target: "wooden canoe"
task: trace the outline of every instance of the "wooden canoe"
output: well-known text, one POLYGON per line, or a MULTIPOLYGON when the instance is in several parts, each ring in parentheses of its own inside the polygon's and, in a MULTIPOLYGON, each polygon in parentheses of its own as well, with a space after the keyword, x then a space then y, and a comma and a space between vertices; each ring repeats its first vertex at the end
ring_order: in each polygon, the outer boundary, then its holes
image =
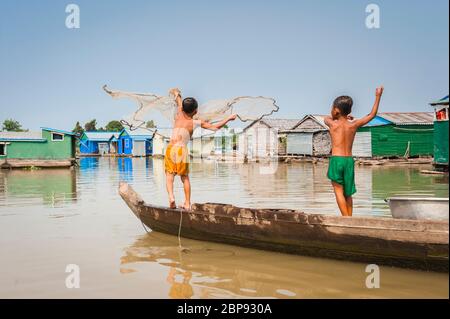
POLYGON ((428 270, 448 272, 449 221, 408 220, 374 217, 343 217, 304 213, 293 210, 240 208, 230 205, 210 203, 192 205, 192 211, 147 205, 129 184, 121 182, 119 188, 119 193, 135 215, 148 227, 153 230, 177 236, 181 219, 181 236, 193 239, 217 242, 255 248, 309 256, 330 258, 374 264, 428 270))

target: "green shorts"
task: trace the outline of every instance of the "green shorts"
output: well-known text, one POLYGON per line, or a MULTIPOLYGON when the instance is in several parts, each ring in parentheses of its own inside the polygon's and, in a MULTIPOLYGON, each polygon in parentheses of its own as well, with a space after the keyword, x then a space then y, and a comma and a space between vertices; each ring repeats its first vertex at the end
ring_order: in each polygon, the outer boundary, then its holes
POLYGON ((344 187, 344 195, 347 197, 351 196, 356 193, 355 179, 354 168, 354 161, 353 157, 347 156, 333 156, 330 158, 329 165, 328 173, 327 175, 330 180, 339 184, 344 187))

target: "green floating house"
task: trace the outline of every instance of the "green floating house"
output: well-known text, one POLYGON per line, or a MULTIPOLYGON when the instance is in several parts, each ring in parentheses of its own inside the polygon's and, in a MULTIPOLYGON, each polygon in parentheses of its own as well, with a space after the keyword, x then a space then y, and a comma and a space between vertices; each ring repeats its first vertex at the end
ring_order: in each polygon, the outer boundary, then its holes
POLYGON ((0 168, 46 167, 68 167, 72 166, 75 160, 75 142, 76 138, 74 133, 50 128, 41 128, 41 132, 0 132, 0 168))
POLYGON ((433 156, 434 152, 433 139, 434 141, 434 117, 432 112, 415 112, 397 113, 380 113, 367 125, 359 129, 354 144, 354 153, 361 157, 382 158, 411 157, 424 157, 433 156))
POLYGON ((448 171, 449 159, 449 95, 440 100, 430 103, 431 106, 434 107, 434 129, 435 127, 434 136, 434 165, 436 169, 441 170, 448 171))

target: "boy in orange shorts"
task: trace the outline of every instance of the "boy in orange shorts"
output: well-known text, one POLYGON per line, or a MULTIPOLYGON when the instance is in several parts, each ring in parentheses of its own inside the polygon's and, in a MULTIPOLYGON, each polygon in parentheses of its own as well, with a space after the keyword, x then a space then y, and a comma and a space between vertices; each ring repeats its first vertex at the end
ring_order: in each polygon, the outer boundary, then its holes
POLYGON ((186 98, 182 101, 180 89, 171 89, 169 93, 175 97, 177 105, 177 113, 175 117, 173 132, 168 146, 166 150, 164 163, 166 175, 166 184, 169 197, 169 207, 173 209, 176 208, 173 186, 175 176, 179 175, 183 184, 185 196, 185 201, 182 207, 187 210, 191 210, 191 204, 190 200, 191 194, 191 189, 189 177, 189 157, 187 145, 192 136, 194 129, 199 127, 213 131, 217 131, 224 126, 230 121, 235 120, 237 116, 234 114, 223 120, 215 124, 200 120, 194 120, 193 117, 197 114, 198 105, 197 101, 191 97, 186 98))

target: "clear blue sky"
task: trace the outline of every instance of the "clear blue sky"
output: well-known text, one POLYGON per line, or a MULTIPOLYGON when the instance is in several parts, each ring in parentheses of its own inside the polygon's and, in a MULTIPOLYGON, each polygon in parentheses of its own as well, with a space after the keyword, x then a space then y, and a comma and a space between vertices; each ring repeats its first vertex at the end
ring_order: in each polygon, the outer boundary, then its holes
POLYGON ((337 95, 348 94, 355 98, 354 115, 366 114, 372 105, 375 86, 383 83, 386 89, 381 111, 429 111, 428 102, 448 94, 449 82, 449 0, 392 0, 237 1, 220 1, 62 0, 2 0, 0 4, 0 121, 11 117, 17 119, 27 128, 38 129, 41 125, 71 130, 77 120, 84 122, 95 117, 102 126, 108 120, 122 117, 133 110, 133 104, 114 101, 100 89, 103 84, 122 90, 164 93, 172 86, 179 86, 185 95, 196 96, 200 101, 244 95, 262 95, 276 98, 281 111, 275 117, 299 118, 308 113, 328 113, 332 101, 337 95), (65 27, 65 6, 70 3, 79 4, 81 11, 81 29, 71 31, 65 27), (381 29, 371 30, 365 27, 365 6, 370 3, 379 4, 381 11, 381 29))

